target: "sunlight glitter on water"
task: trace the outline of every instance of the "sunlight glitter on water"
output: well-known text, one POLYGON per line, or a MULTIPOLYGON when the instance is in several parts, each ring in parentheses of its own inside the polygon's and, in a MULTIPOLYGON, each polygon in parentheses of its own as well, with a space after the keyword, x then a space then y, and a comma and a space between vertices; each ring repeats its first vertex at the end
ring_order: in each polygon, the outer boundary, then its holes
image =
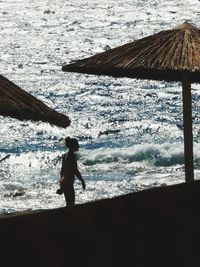
MULTIPOLYGON (((64 198, 55 194, 58 182, 61 160, 61 156, 64 152, 63 137, 68 136, 74 136, 78 138, 81 146, 78 163, 87 185, 86 191, 82 192, 80 184, 76 181, 77 203, 81 203, 97 199, 110 197, 152 187, 184 182, 183 155, 182 98, 180 84, 122 78, 100 77, 70 73, 64 73, 60 70, 65 63, 101 52, 108 46, 112 48, 117 46, 160 31, 172 28, 182 23, 186 20, 200 27, 199 10, 200 2, 195 0, 189 1, 139 1, 121 0, 117 1, 111 0, 91 1, 87 0, 67 1, 60 0, 52 1, 12 1, 0 2, 0 16, 1 56, 0 60, 1 74, 8 78, 43 101, 52 108, 69 116, 72 121, 71 125, 66 129, 61 129, 42 123, 22 122, 9 118, 1 117, 0 146, 0 160, 5 158, 0 164, 0 212, 28 209, 37 209, 64 206, 64 198), (21 196, 13 197, 13 194, 21 192, 21 196)), ((200 94, 199 85, 192 85, 193 95, 194 158, 196 179, 199 179, 200 162, 199 145, 199 118, 200 94)))

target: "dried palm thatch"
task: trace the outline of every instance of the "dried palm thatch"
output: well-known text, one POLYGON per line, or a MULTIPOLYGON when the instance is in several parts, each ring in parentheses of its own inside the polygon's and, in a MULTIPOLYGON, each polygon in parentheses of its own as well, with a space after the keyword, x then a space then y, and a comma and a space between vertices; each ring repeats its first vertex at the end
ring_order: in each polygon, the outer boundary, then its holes
POLYGON ((41 121, 50 123, 50 124, 65 128, 70 125, 70 121, 68 117, 62 114, 57 112, 50 108, 41 101, 36 98, 22 89, 6 78, 0 75, 0 115, 5 116, 9 116, 20 120, 24 120, 41 121))
POLYGON ((176 80, 182 80, 182 75, 185 73, 190 72, 190 78, 192 82, 200 82, 200 77, 199 73, 200 69, 200 30, 189 23, 185 23, 171 30, 162 31, 158 33, 135 41, 118 47, 79 61, 63 66, 63 71, 84 73, 102 75, 108 75, 118 77, 125 77, 161 80, 167 80, 171 81, 176 80))
POLYGON ((163 80, 172 81, 182 81, 183 103, 184 144, 185 166, 185 176, 186 182, 194 181, 193 152, 192 116, 191 103, 191 82, 200 82, 200 29, 186 22, 171 30, 162 31, 153 35, 132 42, 84 59, 75 62, 62 67, 63 71, 84 73, 102 75, 107 75, 117 77, 125 77, 145 79, 163 80))

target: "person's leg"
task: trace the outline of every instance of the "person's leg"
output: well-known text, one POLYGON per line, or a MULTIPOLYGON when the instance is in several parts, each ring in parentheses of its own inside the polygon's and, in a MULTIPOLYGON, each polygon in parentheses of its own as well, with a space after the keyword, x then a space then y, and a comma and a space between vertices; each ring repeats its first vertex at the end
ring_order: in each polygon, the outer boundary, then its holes
POLYGON ((71 206, 75 205, 75 193, 73 185, 72 187, 71 187, 64 191, 65 198, 66 204, 67 206, 71 206))

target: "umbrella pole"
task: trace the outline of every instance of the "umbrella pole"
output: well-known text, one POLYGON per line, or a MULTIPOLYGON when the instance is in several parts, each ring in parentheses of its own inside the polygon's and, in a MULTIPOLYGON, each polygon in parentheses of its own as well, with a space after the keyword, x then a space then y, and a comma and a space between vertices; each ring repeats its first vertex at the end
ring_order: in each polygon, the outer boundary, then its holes
POLYGON ((189 75, 185 75, 182 80, 183 94, 183 115, 184 135, 184 147, 185 167, 185 181, 188 182, 194 181, 194 177, 193 156, 193 143, 192 122, 192 111, 191 90, 191 84, 189 75))

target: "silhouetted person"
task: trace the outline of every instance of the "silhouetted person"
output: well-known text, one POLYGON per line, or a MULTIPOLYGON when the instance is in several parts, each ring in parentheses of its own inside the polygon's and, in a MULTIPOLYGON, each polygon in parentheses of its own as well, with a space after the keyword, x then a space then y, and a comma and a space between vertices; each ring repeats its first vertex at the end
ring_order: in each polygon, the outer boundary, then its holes
POLYGON ((74 186, 75 176, 80 180, 82 184, 83 190, 85 190, 85 183, 78 169, 76 156, 74 152, 78 151, 79 149, 79 145, 77 139, 68 137, 66 137, 65 140, 65 144, 68 149, 69 147, 69 149, 68 153, 64 154, 62 160, 62 165, 60 175, 60 189, 58 189, 56 193, 60 194, 64 193, 66 204, 68 206, 73 206, 75 203, 75 197, 74 186))

